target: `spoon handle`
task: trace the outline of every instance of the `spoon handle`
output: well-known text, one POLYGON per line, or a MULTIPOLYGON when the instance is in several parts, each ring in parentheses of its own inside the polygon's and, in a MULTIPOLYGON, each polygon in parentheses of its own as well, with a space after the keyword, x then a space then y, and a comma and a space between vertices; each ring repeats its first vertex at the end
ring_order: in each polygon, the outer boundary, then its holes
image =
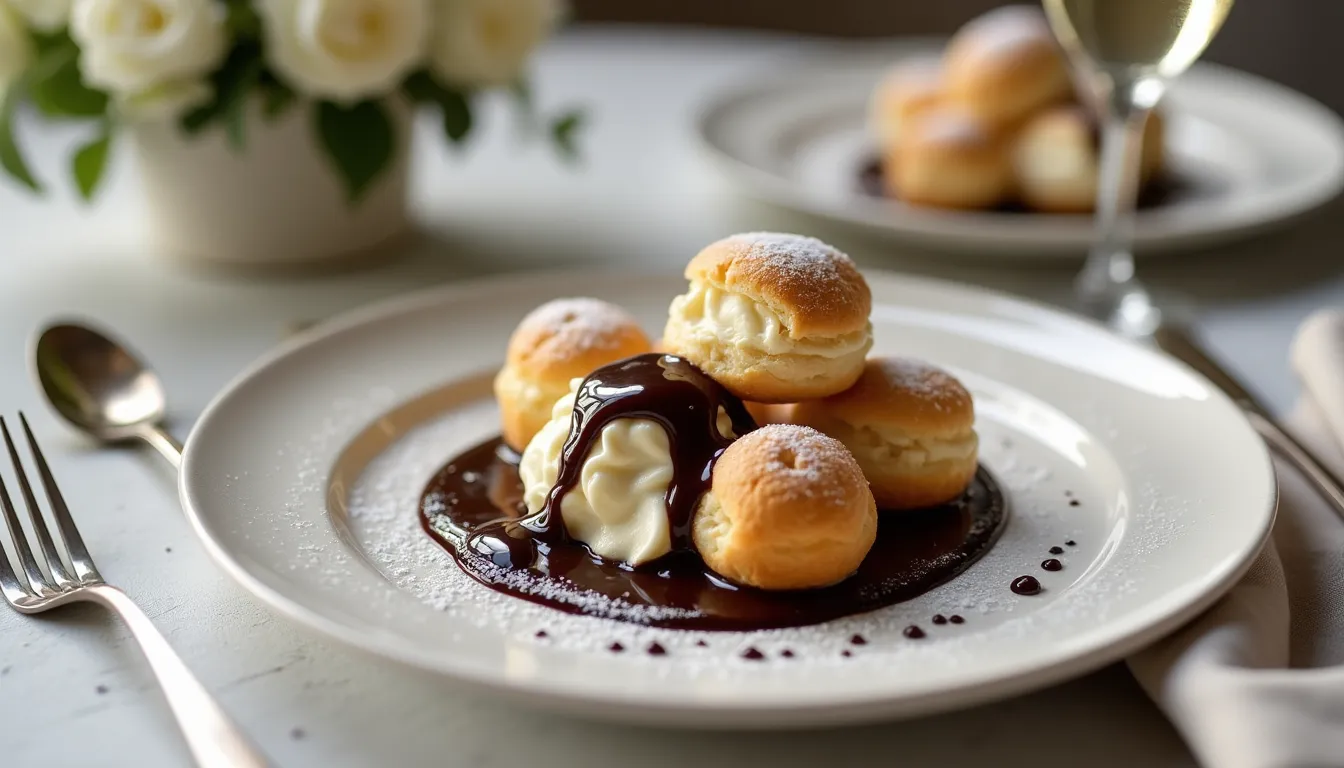
POLYGON ((148 425, 137 433, 138 437, 158 451, 175 469, 180 469, 182 458, 183 448, 180 442, 159 425, 148 425))

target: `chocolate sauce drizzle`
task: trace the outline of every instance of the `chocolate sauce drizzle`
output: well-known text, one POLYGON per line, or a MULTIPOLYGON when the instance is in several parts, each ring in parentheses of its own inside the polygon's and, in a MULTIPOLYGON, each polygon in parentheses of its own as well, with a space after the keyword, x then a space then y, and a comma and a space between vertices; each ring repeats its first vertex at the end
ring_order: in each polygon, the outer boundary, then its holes
POLYGON ((690 529, 697 502, 709 488, 714 463, 733 440, 720 434, 717 424, 720 407, 727 413, 735 434, 740 436, 758 428, 742 402, 685 359, 671 355, 648 352, 597 369, 582 381, 576 393, 573 423, 561 453, 557 478, 542 509, 519 520, 505 519, 479 528, 468 537, 466 547, 504 567, 528 567, 537 561, 537 542, 554 546, 571 542, 562 520, 560 506, 564 498, 580 481, 583 463, 604 427, 620 418, 650 419, 662 425, 668 437, 673 463, 673 475, 665 495, 672 552, 693 550, 690 529))
POLYGON ((794 591, 768 591, 732 584, 708 570, 694 548, 689 530, 698 498, 708 489, 714 462, 730 442, 716 429, 720 406, 728 415, 738 436, 756 428, 741 402, 684 360, 669 355, 642 355, 598 370, 584 381, 576 398, 575 421, 563 450, 559 478, 543 509, 532 515, 521 510, 522 486, 517 473, 517 454, 505 451, 495 438, 452 458, 430 481, 421 499, 421 522, 425 530, 450 552, 467 574, 495 590, 572 614, 587 614, 652 626, 714 631, 736 631, 816 624, 909 600, 957 576, 981 556, 998 537, 1006 517, 1004 499, 995 480, 982 469, 960 498, 936 508, 880 513, 877 540, 855 574, 831 587, 794 591), (565 494, 578 481, 582 463, 603 426, 618 418, 649 418, 661 424, 668 433, 675 471, 666 496, 673 551, 651 562, 637 566, 605 560, 566 534, 558 507, 565 494))

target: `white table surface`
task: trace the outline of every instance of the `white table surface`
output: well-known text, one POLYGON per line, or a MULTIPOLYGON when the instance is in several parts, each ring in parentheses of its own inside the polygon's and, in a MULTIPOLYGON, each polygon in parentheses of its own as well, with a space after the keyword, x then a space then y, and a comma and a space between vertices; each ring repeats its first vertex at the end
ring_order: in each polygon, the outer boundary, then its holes
MULTIPOLYGON (((1067 295, 1068 271, 960 269, 949 259, 851 237, 740 199, 713 176, 696 153, 689 125, 696 106, 713 88, 823 43, 726 32, 587 29, 569 31, 540 54, 536 90, 547 105, 583 103, 592 111, 584 165, 571 171, 550 160, 544 147, 517 148, 500 112, 466 154, 424 140, 417 151, 414 201, 425 234, 396 262, 374 270, 302 280, 260 279, 189 271, 147 253, 135 183, 121 155, 96 207, 79 206, 64 181, 65 156, 75 131, 24 124, 29 151, 42 175, 62 183, 42 202, 0 183, 0 410, 29 412, 103 573, 141 603, 186 661, 279 765, 636 766, 987 765, 1191 765, 1177 736, 1120 666, 1038 694, 952 715, 855 729, 775 734, 708 734, 615 727, 538 714, 460 692, 452 686, 325 642, 271 614, 209 563, 180 514, 172 472, 148 451, 98 449, 57 423, 28 378, 26 347, 35 328, 56 315, 85 315, 117 329, 158 366, 170 392, 176 429, 182 435, 219 387, 298 323, 376 299, 485 271, 569 262, 661 264, 676 270, 702 245, 734 231, 770 228, 809 232, 847 249, 864 265, 947 275, 1053 299, 1067 295)), ((153 681, 124 628, 97 608, 76 608, 38 619, 0 609, 0 766, 176 766, 190 763, 153 681)), ((1344 300, 1338 245, 1340 205, 1288 231, 1237 247, 1142 266, 1149 281, 1193 297, 1212 345, 1280 410, 1295 396, 1284 355, 1295 326, 1311 309, 1344 300)))

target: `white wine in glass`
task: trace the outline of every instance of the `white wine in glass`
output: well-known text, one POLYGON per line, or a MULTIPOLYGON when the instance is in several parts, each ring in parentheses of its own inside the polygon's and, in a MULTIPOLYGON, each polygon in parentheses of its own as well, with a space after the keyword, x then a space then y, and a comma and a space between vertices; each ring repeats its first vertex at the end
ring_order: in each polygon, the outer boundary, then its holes
POLYGON ((1202 53, 1223 24, 1234 0, 1043 0, 1051 28, 1070 57, 1084 87, 1091 87, 1102 110, 1101 152, 1096 209, 1097 233, 1095 244, 1078 281, 1078 292, 1086 310, 1124 333, 1138 337, 1152 332, 1161 319, 1146 290, 1135 280, 1132 246, 1134 212, 1139 183, 1143 126, 1171 80, 1183 73, 1202 53))

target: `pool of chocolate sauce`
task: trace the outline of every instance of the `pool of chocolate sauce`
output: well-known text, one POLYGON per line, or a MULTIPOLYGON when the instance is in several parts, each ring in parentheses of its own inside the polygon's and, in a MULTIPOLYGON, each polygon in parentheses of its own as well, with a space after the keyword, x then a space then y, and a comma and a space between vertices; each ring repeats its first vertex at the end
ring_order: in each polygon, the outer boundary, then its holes
MULTIPOLYGON (((994 478, 982 468, 963 496, 951 504, 923 510, 881 513, 877 540, 857 572, 840 584, 811 591, 775 592, 735 586, 708 572, 694 551, 678 550, 642 567, 632 568, 596 557, 583 544, 563 538, 532 539, 531 563, 499 562, 466 545, 473 533, 525 514, 515 455, 496 437, 453 458, 431 479, 421 498, 422 527, 450 553, 466 573, 487 586, 513 596, 575 614, 611 615, 593 608, 592 594, 635 608, 613 617, 650 625, 699 630, 746 630, 815 624, 909 600, 955 577, 982 555, 994 543, 1005 521, 1005 501, 994 478)), ((526 530, 516 527, 512 530, 530 538, 526 530)))
MULTIPOLYGON (((1192 194, 1193 185, 1181 177, 1167 171, 1155 176, 1140 189, 1136 207, 1141 210, 1160 207, 1192 194)), ((884 170, 880 159, 874 158, 865 163, 859 168, 857 176, 858 189, 868 196, 890 198, 884 186, 884 170)), ((1037 212, 1017 202, 1006 202, 990 210, 1005 213, 1015 213, 1028 214, 1037 212)))

